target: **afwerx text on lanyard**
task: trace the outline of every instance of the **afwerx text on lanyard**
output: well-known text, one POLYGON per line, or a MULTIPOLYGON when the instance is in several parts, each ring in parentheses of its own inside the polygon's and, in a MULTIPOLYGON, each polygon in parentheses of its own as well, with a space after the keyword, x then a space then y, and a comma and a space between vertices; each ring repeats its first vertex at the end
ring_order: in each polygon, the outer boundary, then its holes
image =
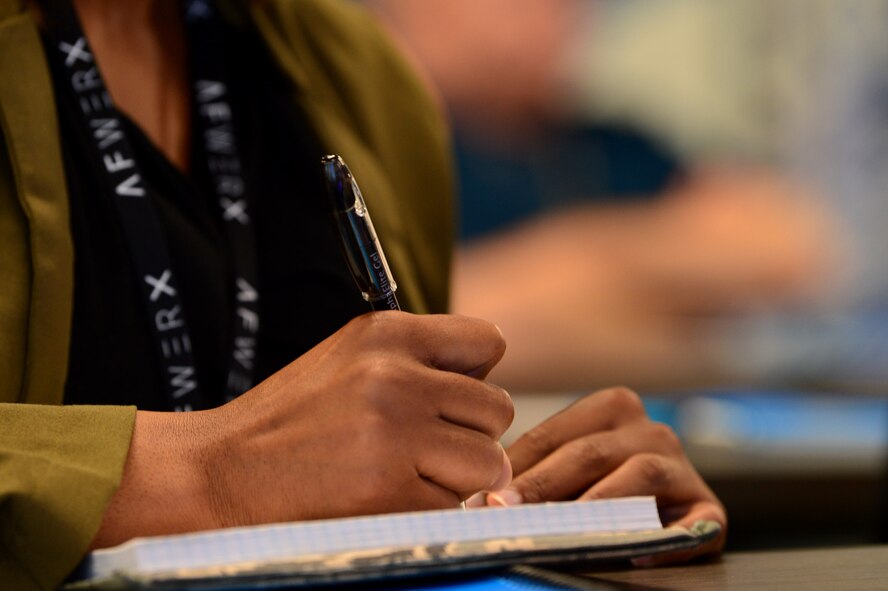
MULTIPOLYGON (((76 15, 68 1, 47 1, 54 24, 49 31, 58 52, 50 51, 50 58, 67 81, 103 166, 104 180, 108 185, 131 253, 161 367, 164 387, 172 407, 179 412, 204 407, 193 359, 192 344, 173 267, 156 210, 117 111, 108 92, 76 15)), ((255 244, 250 206, 242 174, 242 165, 234 132, 228 82, 223 61, 223 31, 214 7, 206 0, 184 0, 183 11, 190 46, 196 137, 200 137, 206 158, 204 163, 225 230, 234 274, 232 289, 235 302, 233 338, 227 378, 226 398, 233 398, 252 386, 259 317, 255 244)))

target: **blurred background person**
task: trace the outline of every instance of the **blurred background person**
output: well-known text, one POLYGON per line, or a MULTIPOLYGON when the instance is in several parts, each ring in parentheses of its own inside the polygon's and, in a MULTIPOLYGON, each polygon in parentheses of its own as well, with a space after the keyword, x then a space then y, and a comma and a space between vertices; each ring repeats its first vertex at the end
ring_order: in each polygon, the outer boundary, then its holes
POLYGON ((451 115, 460 177, 462 246, 456 260, 452 310, 497 321, 509 341, 509 350, 492 378, 516 393, 517 427, 595 385, 622 382, 643 391, 651 413, 674 426, 734 517, 729 547, 861 543, 879 535, 874 516, 884 504, 888 405, 888 379, 888 161, 888 1, 879 0, 365 0, 419 66, 451 115))
MULTIPOLYGON (((773 121, 779 106, 772 79, 781 52, 756 40, 768 37, 770 19, 781 12, 764 2, 710 4, 704 1, 509 0, 449 1, 373 0, 369 3, 417 60, 451 112, 455 124, 462 185, 463 247, 457 259, 453 311, 494 319, 510 339, 510 351, 494 377, 508 387, 523 390, 572 390, 621 380, 645 389, 773 378, 772 360, 737 361, 734 320, 769 311, 818 309, 835 299, 834 286, 847 285, 846 228, 814 192, 785 173, 773 121)), ((754 351, 757 335, 743 334, 743 346, 754 351)))

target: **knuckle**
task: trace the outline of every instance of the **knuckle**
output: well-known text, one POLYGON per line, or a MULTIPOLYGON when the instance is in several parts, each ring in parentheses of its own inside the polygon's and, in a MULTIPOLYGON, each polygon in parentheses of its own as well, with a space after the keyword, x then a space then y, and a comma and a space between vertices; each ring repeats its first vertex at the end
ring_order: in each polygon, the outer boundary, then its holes
POLYGON ((591 437, 586 437, 570 442, 567 446, 574 457, 577 465, 581 467, 585 472, 609 464, 614 454, 614 450, 599 438, 591 437))
POLYGON ((363 335, 368 333, 372 334, 376 329, 378 321, 378 315, 370 313, 366 314, 362 314, 351 319, 345 326, 345 330, 363 335))
POLYGON ((549 497, 550 485, 548 479, 542 472, 523 475, 519 482, 515 482, 512 486, 516 486, 520 492, 524 503, 536 503, 546 501, 549 497))
POLYGON ((415 408, 415 405, 404 405, 405 397, 411 397, 415 392, 415 373, 408 364, 400 363, 391 357, 383 355, 370 355, 358 362, 354 368, 357 376, 349 382, 355 385, 355 393, 362 404, 370 414, 382 415, 381 419, 390 420, 385 418, 400 416, 405 408, 415 408))
POLYGON ((497 325, 486 321, 483 321, 485 325, 485 329, 488 334, 488 342, 490 349, 490 355, 491 359, 499 359, 505 354, 506 348, 506 341, 503 334, 497 325))
POLYGON ((543 457, 547 456, 557 448, 557 442, 546 425, 541 425, 523 434, 515 444, 520 445, 526 448, 531 457, 543 457))
POLYGON ((386 391, 386 388, 380 388, 381 385, 387 385, 398 378, 398 371, 391 359, 385 356, 376 354, 368 354, 355 361, 354 370, 358 375, 358 381, 356 383, 363 385, 366 391, 373 392, 386 391))
POLYGON ((642 401, 639 395, 629 388, 618 386, 603 391, 599 394, 604 397, 608 407, 613 409, 616 416, 624 420, 633 419, 646 415, 642 401))
POLYGON ((506 341, 501 331, 498 326, 486 320, 464 316, 450 316, 451 320, 459 323, 461 329, 466 335, 470 334, 474 335, 475 346, 479 355, 485 357, 490 361, 501 359, 505 353, 506 347, 506 341))
POLYGON ((513 400, 506 390, 498 386, 492 384, 488 384, 492 392, 491 399, 494 405, 495 415, 498 419, 497 430, 497 435, 500 435, 506 431, 514 419, 515 411, 513 400))
POLYGON ((412 330, 413 320, 410 314, 398 311, 374 311, 357 317, 350 321, 348 325, 354 325, 354 329, 371 343, 380 345, 390 342, 403 339, 412 330))
POLYGON ((670 486, 674 480, 674 471, 663 456, 647 453, 634 456, 629 461, 633 470, 637 472, 641 479, 648 484, 652 491, 657 491, 664 490, 670 486))
POLYGON ((656 451, 673 455, 677 453, 682 453, 682 445, 680 439, 673 429, 664 423, 652 422, 648 427, 651 440, 655 447, 656 451))

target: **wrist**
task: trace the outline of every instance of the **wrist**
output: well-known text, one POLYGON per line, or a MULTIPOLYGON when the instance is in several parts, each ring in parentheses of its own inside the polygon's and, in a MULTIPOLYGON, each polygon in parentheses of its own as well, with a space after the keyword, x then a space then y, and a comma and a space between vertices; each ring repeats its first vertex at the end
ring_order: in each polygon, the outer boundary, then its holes
POLYGON ((205 468, 212 430, 207 428, 210 417, 205 412, 185 413, 163 413, 140 411, 136 414, 135 425, 121 483, 107 506, 101 526, 92 543, 92 549, 119 544, 133 537, 189 532, 217 527, 211 501, 211 494, 205 468))

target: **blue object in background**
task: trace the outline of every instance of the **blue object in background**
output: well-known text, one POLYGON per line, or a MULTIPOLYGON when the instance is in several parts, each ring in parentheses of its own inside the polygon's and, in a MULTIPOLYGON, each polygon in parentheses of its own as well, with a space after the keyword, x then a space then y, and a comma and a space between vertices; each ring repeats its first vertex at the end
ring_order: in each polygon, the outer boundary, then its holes
POLYGON ((679 405, 678 401, 671 399, 666 399, 646 396, 642 398, 645 409, 649 417, 653 421, 663 423, 670 426, 674 430, 678 431, 678 415, 679 405))
POLYGON ((768 445, 802 447, 826 447, 836 451, 879 448, 888 444, 888 400, 877 398, 863 398, 837 394, 773 391, 728 391, 713 392, 696 400, 707 400, 708 406, 701 412, 699 406, 692 410, 685 401, 679 428, 683 431, 716 436, 727 442, 733 441, 768 445))
POLYGON ((500 149, 479 146, 457 130, 455 139, 456 161, 459 179, 460 211, 459 227, 461 240, 470 240, 504 228, 554 208, 586 201, 625 201, 648 199, 665 187, 680 170, 678 162, 664 149, 642 135, 621 127, 584 127, 556 129, 531 144, 500 149))
POLYGON ((438 591, 551 591, 574 589, 590 589, 597 588, 597 584, 585 579, 578 579, 572 576, 531 567, 515 567, 507 570, 469 575, 458 575, 430 580, 410 581, 398 583, 385 583, 378 585, 371 585, 368 589, 394 591, 419 591, 423 590, 438 591))
POLYGON ((779 451, 788 447, 799 450, 827 448, 837 453, 880 449, 888 447, 888 399, 816 392, 750 389, 714 389, 643 397, 646 410, 652 419, 670 425, 682 439, 698 439, 779 451))

